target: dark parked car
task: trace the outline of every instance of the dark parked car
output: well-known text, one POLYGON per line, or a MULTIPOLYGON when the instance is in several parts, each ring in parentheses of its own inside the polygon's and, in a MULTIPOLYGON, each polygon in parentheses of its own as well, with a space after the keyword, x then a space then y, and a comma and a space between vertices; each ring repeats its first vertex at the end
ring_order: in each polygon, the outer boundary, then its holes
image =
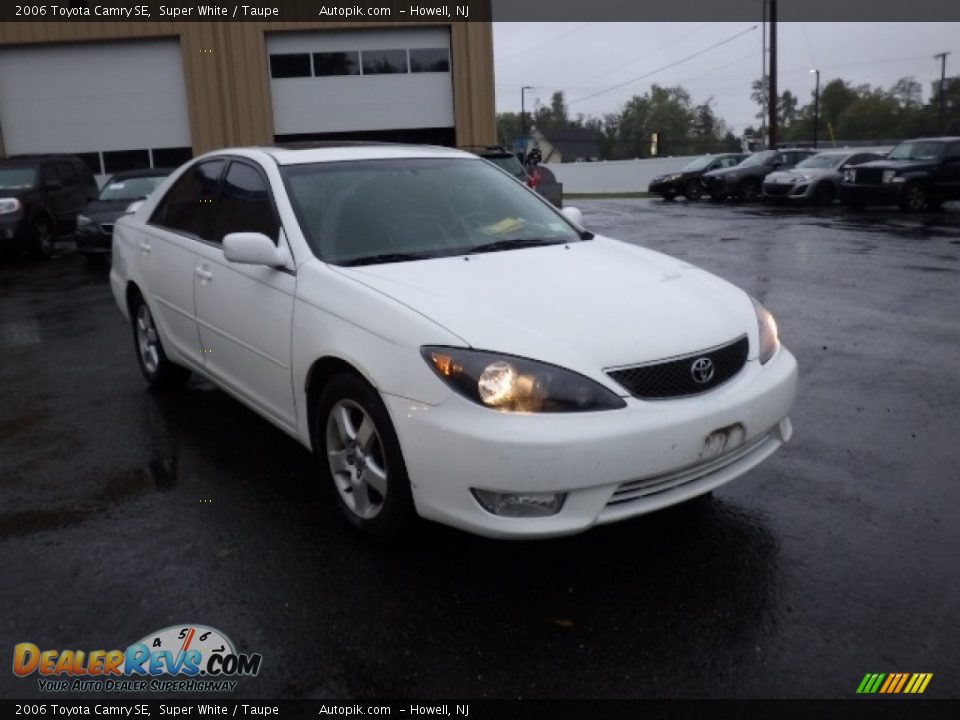
POLYGON ((878 204, 897 204, 904 211, 918 211, 925 208, 936 209, 947 200, 960 199, 960 137, 944 137, 905 141, 894 148, 886 158, 846 170, 841 186, 841 198, 844 203, 855 207, 878 204))
POLYGON ((562 208, 562 184, 557 182, 552 172, 540 166, 534 166, 529 172, 514 153, 501 146, 471 146, 462 148, 479 156, 496 165, 536 191, 547 199, 558 208, 562 208))
POLYGON ((156 168, 127 171, 115 174, 105 184, 97 197, 88 204, 76 220, 76 236, 77 249, 89 259, 111 253, 113 225, 131 203, 146 198, 173 170, 169 168, 156 168))
POLYGON ((844 171, 850 167, 883 158, 891 148, 836 149, 823 151, 803 160, 792 169, 775 171, 766 176, 762 186, 764 199, 775 201, 788 201, 792 203, 811 202, 820 205, 829 205, 839 198, 841 180, 844 171))
POLYGON ((707 155, 697 158, 685 165, 678 171, 654 177, 649 184, 648 191, 661 196, 664 200, 671 201, 681 194, 691 201, 699 200, 703 192, 701 178, 705 172, 733 167, 747 157, 746 153, 707 155))
POLYGON ((813 150, 799 149, 764 150, 753 154, 732 168, 714 170, 706 173, 701 177, 705 190, 716 203, 725 199, 754 200, 760 195, 763 180, 770 172, 791 168, 804 159, 817 153, 813 150))
POLYGON ((0 250, 16 250, 28 248, 40 257, 52 256, 57 237, 73 232, 77 216, 89 200, 97 195, 97 185, 92 173, 85 163, 73 155, 36 155, 32 156, 14 156, 0 161, 0 250))

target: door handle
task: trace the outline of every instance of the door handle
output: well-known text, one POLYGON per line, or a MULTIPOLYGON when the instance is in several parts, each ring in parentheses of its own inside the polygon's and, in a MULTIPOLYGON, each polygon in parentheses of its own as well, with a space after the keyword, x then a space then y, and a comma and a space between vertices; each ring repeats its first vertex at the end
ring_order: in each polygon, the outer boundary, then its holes
POLYGON ((198 266, 195 270, 196 275, 203 280, 208 281, 212 280, 213 276, 212 272, 204 270, 198 266))
POLYGON ((139 248, 142 253, 147 254, 151 252, 151 247, 149 243, 145 242, 139 242, 139 248))

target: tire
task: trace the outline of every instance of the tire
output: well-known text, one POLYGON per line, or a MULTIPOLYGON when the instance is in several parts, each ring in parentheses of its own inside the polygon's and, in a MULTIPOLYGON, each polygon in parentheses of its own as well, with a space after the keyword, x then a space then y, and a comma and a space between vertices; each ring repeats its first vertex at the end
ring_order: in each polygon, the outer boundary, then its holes
POLYGON ((152 312, 139 293, 131 303, 131 322, 134 346, 141 372, 151 388, 162 389, 170 389, 182 386, 190 376, 190 371, 169 361, 163 349, 161 341, 152 317, 152 312))
POLYGON ((695 202, 700 200, 703 194, 703 189, 702 185, 698 179, 692 179, 685 185, 684 194, 688 201, 693 201, 695 202))
POLYGON ((377 391, 358 376, 350 373, 340 373, 331 378, 319 395, 313 416, 312 439, 322 480, 335 497, 339 511, 349 524, 362 533, 381 539, 392 539, 408 534, 417 518, 400 444, 386 408, 377 391))
POLYGON ((751 202, 758 199, 760 192, 760 184, 755 180, 748 179, 741 182, 737 188, 737 195, 740 200, 747 202, 751 202))
POLYGON ((31 241, 31 251, 35 256, 46 259, 50 259, 54 252, 55 236, 52 221, 44 215, 36 216, 31 225, 30 237, 31 241))
POLYGON ((819 206, 828 206, 833 204, 837 196, 836 190, 830 182, 825 181, 818 184, 814 190, 813 197, 814 203, 819 206))
POLYGON ((907 212, 918 212, 923 210, 927 205, 927 193, 925 188, 921 185, 917 183, 912 183, 904 187, 900 200, 900 210, 907 212))
POLYGON ((711 193, 709 197, 711 202, 717 204, 721 204, 724 200, 723 195, 719 194, 711 193))
POLYGON ((668 193, 661 193, 660 196, 664 202, 673 202, 675 198, 676 197, 672 194, 668 193))

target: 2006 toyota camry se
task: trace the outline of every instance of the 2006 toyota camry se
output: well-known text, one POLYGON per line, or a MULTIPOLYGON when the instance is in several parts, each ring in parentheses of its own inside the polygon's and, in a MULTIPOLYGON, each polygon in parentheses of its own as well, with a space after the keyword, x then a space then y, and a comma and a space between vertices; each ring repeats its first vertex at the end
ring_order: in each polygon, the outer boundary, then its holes
POLYGON ((321 480, 330 486, 345 517, 359 529, 385 536, 402 531, 417 515, 484 535, 514 537, 561 535, 645 513, 705 494, 756 466, 789 439, 797 373, 796 360, 779 342, 774 318, 758 301, 721 279, 673 258, 586 231, 577 209, 559 211, 502 170, 471 154, 443 148, 358 144, 295 149, 274 147, 232 149, 201 156, 172 174, 151 196, 115 225, 111 284, 117 303, 129 319, 141 371, 152 386, 177 385, 192 372, 207 378, 315 452, 321 480))

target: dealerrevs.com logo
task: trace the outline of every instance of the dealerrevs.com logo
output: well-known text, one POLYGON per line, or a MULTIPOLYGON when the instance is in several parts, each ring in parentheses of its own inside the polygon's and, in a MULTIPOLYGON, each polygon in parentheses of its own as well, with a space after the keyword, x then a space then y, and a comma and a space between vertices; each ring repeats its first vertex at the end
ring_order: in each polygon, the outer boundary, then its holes
POLYGON ((259 673, 262 657, 259 653, 250 654, 238 653, 230 639, 218 630, 206 626, 185 624, 166 628, 151 634, 121 650, 44 650, 29 641, 14 646, 13 673, 23 679, 37 674, 39 690, 45 692, 229 692, 235 690, 238 677, 252 677, 259 673))

